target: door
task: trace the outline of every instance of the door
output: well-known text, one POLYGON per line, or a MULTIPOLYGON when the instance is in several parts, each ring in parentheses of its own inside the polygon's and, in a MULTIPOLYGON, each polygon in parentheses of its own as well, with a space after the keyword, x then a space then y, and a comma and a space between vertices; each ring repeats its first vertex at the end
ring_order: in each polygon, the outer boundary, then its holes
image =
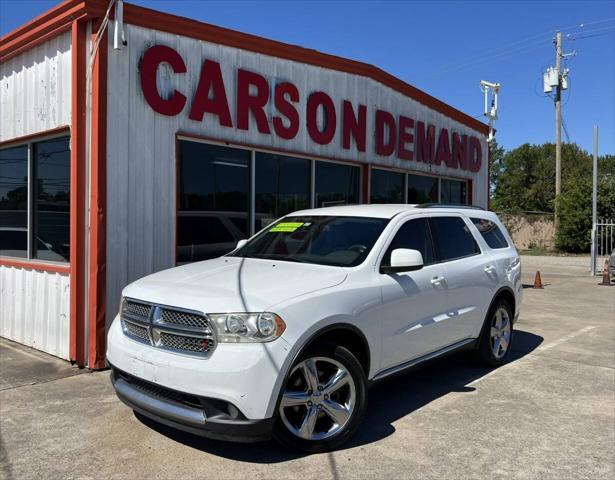
POLYGON ((380 279, 383 301, 381 315, 383 340, 381 364, 382 369, 390 368, 438 349, 442 343, 438 336, 434 327, 446 314, 447 309, 445 271, 443 265, 436 263, 430 229, 426 218, 414 218, 403 223, 395 234, 381 261, 381 265, 389 265, 391 251, 397 248, 414 249, 420 251, 423 256, 424 265, 422 269, 414 271, 388 274, 377 273, 380 279))
POLYGON ((493 279, 489 270, 489 256, 482 252, 466 220, 460 216, 446 216, 434 216, 429 219, 436 255, 445 271, 448 307, 446 320, 442 322, 440 336, 449 344, 477 336, 480 331, 486 311, 493 296, 493 279))

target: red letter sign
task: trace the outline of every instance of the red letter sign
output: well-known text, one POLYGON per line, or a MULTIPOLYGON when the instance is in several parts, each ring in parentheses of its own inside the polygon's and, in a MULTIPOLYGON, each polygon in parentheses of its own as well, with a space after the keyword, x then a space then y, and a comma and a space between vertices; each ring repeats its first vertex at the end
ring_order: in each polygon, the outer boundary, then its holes
POLYGON ((451 162, 451 156, 450 143, 449 132, 447 128, 441 129, 436 152, 435 161, 436 165, 440 165, 443 161, 448 167, 451 162))
POLYGON ((172 68, 175 73, 186 73, 186 66, 181 56, 176 51, 169 47, 161 45, 156 45, 149 48, 145 53, 141 61, 140 68, 140 77, 142 90, 145 98, 149 105, 158 113, 169 116, 174 116, 180 113, 184 107, 186 102, 186 97, 176 89, 168 99, 161 98, 157 88, 156 73, 158 68, 161 63, 168 63, 172 68))
POLYGON ((353 107, 351 102, 344 100, 343 105, 342 130, 342 145, 344 149, 350 149, 351 134, 354 138, 357 146, 357 150, 361 152, 365 152, 366 146, 366 118, 367 108, 363 105, 359 105, 358 116, 355 116, 353 107))
POLYGON ((467 154, 467 135, 460 136, 457 132, 453 132, 453 152, 454 168, 458 167, 461 169, 466 170, 468 169, 467 154))
POLYGON ((376 152, 378 155, 387 156, 391 155, 394 151, 396 146, 396 125, 395 118, 388 112, 380 110, 377 110, 376 115, 376 152), (386 138, 385 126, 388 131, 388 139, 386 138))
POLYGON ((428 125, 427 132, 425 132, 425 124, 421 121, 417 122, 416 135, 416 144, 417 156, 416 160, 428 163, 434 163, 435 138, 435 126, 431 125, 428 125))
POLYGON ((287 139, 292 139, 297 135, 299 127, 299 115, 297 110, 291 102, 299 102, 299 93, 297 87, 293 84, 289 82, 285 82, 276 85, 274 97, 275 106, 278 111, 287 118, 289 122, 289 126, 284 126, 283 120, 278 116, 273 117, 273 124, 276 134, 282 138, 287 139), (284 97, 288 93, 289 101, 284 97))
POLYGON ((470 137, 469 144, 469 168, 471 172, 478 172, 480 169, 482 161, 482 149, 481 144, 478 138, 473 136, 474 137, 470 137))
POLYGON ((336 127, 336 114, 334 104, 331 98, 323 92, 315 92, 308 98, 307 107, 307 129, 310 136, 316 143, 323 145, 330 143, 335 135, 336 127), (320 105, 324 107, 325 119, 323 131, 319 131, 317 124, 317 112, 320 105))
POLYGON ((414 142, 414 136, 411 130, 414 126, 414 120, 410 118, 403 116, 399 116, 398 152, 397 154, 400 159, 412 161, 413 159, 413 151, 406 148, 406 144, 414 142))
POLYGON ((252 111, 257 124, 258 131, 262 133, 270 134, 270 130, 264 108, 269 99, 269 89, 267 80, 259 74, 240 69, 239 68, 238 73, 237 98, 237 116, 236 118, 237 128, 245 130, 249 130, 249 111, 252 111), (256 95, 250 96, 250 85, 256 86, 256 95))
POLYGON ((233 127, 221 71, 218 63, 210 60, 205 60, 202 67, 201 74, 189 116, 189 118, 198 121, 202 121, 205 112, 209 112, 218 116, 220 125, 228 127, 233 127), (210 89, 212 90, 213 98, 209 98, 210 89))

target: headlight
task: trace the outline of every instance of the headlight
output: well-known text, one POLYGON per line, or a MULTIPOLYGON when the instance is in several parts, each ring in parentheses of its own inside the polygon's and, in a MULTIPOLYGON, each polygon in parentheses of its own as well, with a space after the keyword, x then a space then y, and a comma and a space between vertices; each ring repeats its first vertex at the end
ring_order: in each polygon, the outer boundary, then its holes
POLYGON ((268 342, 274 340, 282 335, 286 327, 284 322, 277 314, 266 312, 260 313, 241 313, 207 314, 211 322, 212 326, 216 329, 218 342, 229 343, 268 342))

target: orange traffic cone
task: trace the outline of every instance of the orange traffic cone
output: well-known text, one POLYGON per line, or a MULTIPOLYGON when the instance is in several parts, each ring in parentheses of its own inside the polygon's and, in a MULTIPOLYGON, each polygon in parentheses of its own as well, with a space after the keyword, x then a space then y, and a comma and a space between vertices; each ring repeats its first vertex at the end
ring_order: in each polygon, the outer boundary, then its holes
POLYGON ((609 261, 608 258, 605 262, 604 267, 602 279, 602 282, 598 285, 609 286, 611 285, 609 270, 609 261))
POLYGON ((542 286, 540 271, 537 271, 535 277, 534 285, 533 288, 536 289, 543 289, 543 284, 542 286))

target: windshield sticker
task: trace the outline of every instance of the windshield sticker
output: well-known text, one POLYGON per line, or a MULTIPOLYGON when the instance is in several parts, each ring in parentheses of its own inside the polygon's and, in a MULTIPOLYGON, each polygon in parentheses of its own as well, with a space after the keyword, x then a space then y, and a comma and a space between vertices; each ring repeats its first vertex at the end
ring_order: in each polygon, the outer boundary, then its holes
POLYGON ((305 223, 301 222, 281 222, 276 225, 269 230, 269 232, 284 232, 291 233, 295 231, 305 223))

